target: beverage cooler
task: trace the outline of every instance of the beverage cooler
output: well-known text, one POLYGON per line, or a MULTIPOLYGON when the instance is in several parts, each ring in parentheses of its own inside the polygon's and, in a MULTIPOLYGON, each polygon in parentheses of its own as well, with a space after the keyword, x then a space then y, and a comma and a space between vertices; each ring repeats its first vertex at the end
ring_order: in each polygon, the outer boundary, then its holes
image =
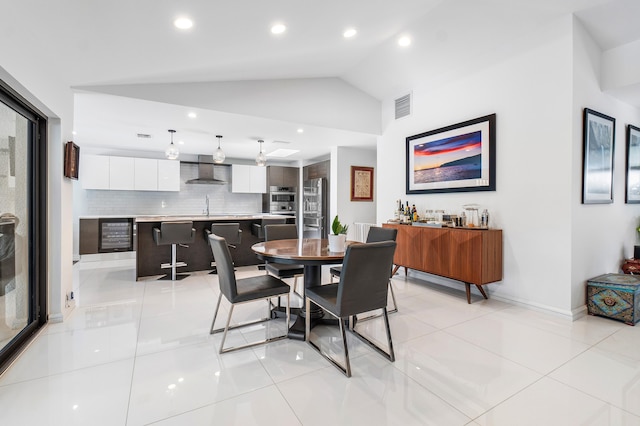
POLYGON ((326 179, 322 178, 309 180, 304 182, 303 187, 303 238, 327 238, 328 230, 327 216, 328 212, 327 194, 326 187, 326 179))

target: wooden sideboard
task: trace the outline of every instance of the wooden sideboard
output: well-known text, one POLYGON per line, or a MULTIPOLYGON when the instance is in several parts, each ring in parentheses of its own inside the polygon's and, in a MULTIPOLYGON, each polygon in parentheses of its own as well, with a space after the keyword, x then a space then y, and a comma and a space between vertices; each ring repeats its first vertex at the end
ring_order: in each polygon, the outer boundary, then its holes
POLYGON ((470 304, 470 285, 474 283, 486 300, 487 296, 482 285, 502 280, 503 261, 502 244, 502 229, 442 228, 413 226, 387 223, 382 226, 398 229, 397 246, 394 258, 395 267, 394 274, 400 266, 405 267, 405 275, 408 268, 465 282, 467 300, 470 304))

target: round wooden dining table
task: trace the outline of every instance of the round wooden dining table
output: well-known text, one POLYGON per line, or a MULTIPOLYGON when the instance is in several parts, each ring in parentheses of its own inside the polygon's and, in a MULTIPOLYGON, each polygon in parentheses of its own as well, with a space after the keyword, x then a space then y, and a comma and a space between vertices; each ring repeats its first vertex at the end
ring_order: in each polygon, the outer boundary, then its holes
MULTIPOLYGON (((286 239, 261 242, 253 245, 252 249, 260 259, 269 262, 288 264, 299 264, 304 266, 304 288, 321 285, 321 279, 322 265, 343 263, 345 252, 329 252, 327 239, 307 238, 300 239, 286 239)), ((290 328, 289 333, 289 338, 304 339, 305 327, 304 321, 307 314, 304 308, 291 309, 297 316, 296 320, 290 328)), ((313 307, 310 315, 312 327, 323 322, 324 312, 320 307, 313 307)), ((346 241, 347 246, 357 242, 351 241, 346 241)))

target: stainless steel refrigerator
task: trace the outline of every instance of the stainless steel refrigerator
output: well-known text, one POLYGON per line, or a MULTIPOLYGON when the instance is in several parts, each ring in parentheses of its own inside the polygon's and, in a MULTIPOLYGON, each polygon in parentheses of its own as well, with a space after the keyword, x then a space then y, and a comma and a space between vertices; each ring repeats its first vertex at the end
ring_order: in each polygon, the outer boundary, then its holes
POLYGON ((321 178, 304 181, 303 187, 303 238, 327 238, 328 230, 327 219, 328 209, 326 183, 326 179, 321 178))

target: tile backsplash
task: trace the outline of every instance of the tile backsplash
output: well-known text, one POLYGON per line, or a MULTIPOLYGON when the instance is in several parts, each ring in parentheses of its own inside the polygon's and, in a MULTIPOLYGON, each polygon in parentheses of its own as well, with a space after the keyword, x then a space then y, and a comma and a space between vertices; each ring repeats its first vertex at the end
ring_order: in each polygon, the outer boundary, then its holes
POLYGON ((260 194, 231 193, 231 167, 220 167, 216 169, 216 177, 230 183, 222 185, 206 184, 185 184, 187 180, 197 178, 198 172, 197 164, 180 163, 180 192, 90 190, 77 190, 74 196, 84 197, 82 202, 75 204, 80 207, 77 216, 124 215, 193 215, 202 214, 206 208, 205 199, 209 195, 209 214, 220 214, 227 213, 236 214, 257 213, 262 211, 262 198, 260 194))

